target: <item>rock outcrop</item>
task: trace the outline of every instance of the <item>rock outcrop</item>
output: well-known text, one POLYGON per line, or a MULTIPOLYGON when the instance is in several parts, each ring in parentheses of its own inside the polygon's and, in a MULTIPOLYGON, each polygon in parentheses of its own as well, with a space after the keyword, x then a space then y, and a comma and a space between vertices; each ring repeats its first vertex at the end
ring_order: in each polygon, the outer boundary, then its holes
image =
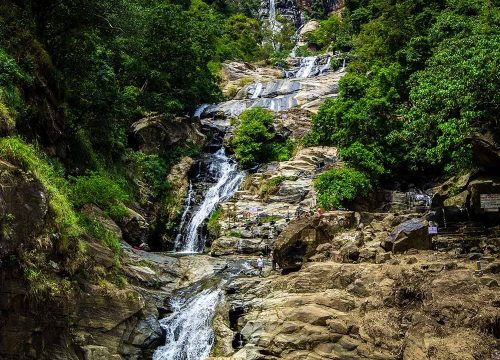
POLYGON ((284 270, 295 270, 301 267, 304 262, 310 257, 315 254, 316 250, 319 246, 328 242, 333 238, 334 234, 343 229, 352 227, 355 222, 354 212, 336 212, 334 213, 328 213, 321 217, 317 216, 298 219, 291 222, 278 237, 274 246, 273 255, 280 267, 284 270))
POLYGON ((472 150, 474 159, 476 163, 490 170, 498 172, 500 165, 500 145, 499 141, 498 134, 487 133, 485 134, 479 135, 472 138, 472 150))
POLYGON ((499 295, 495 287, 490 287, 491 282, 474 276, 471 263, 463 260, 452 262, 448 255, 427 253, 415 256, 402 256, 399 264, 365 264, 313 263, 303 266, 301 270, 285 276, 271 276, 261 281, 250 279, 239 279, 232 285, 238 288, 236 295, 230 295, 228 301, 244 305, 246 311, 238 318, 236 331, 242 335, 244 344, 242 350, 234 350, 217 359, 393 359, 456 359, 489 358, 494 355, 500 312, 497 305, 499 295), (409 266, 411 258, 419 258, 409 266))
POLYGON ((313 68, 319 75, 324 67, 324 74, 320 76, 299 78, 276 79, 269 80, 265 76, 262 82, 253 82, 249 84, 245 84, 237 92, 230 94, 231 100, 213 105, 206 105, 196 114, 201 118, 203 123, 221 126, 229 126, 231 117, 239 116, 244 111, 249 108, 256 107, 264 108, 278 112, 285 111, 297 107, 316 113, 321 104, 329 98, 335 98, 339 92, 338 82, 345 73, 343 69, 336 71, 329 71, 328 57, 317 57, 313 68))
POLYGON ((232 200, 221 204, 222 215, 219 221, 223 235, 231 238, 217 239, 211 244, 215 256, 223 253, 234 254, 240 253, 249 254, 258 254, 266 248, 272 248, 276 238, 292 218, 310 213, 315 207, 314 194, 312 184, 314 176, 319 172, 331 167, 339 166, 337 149, 329 147, 313 147, 301 149, 291 160, 264 166, 257 172, 248 175, 239 191, 235 195, 232 200))
POLYGON ((48 213, 48 195, 45 189, 38 179, 23 172, 15 166, 0 159, 0 264, 3 257, 17 249, 24 242, 33 241, 43 233, 48 223, 47 215, 48 213))
POLYGON ((131 141, 132 146, 147 154, 158 154, 170 149, 175 146, 183 146, 187 143, 203 144, 205 140, 205 136, 201 133, 196 124, 188 118, 183 118, 179 117, 174 119, 168 118, 165 115, 153 113, 147 117, 136 122, 130 127, 131 141))
MULTIPOLYGON (((50 202, 52 195, 34 174, 25 172, 19 167, 0 159, 0 358, 7 360, 28 359, 81 360, 111 360, 148 358, 161 341, 162 333, 158 322, 160 302, 181 284, 180 278, 186 283, 192 278, 174 270, 178 268, 177 260, 163 256, 145 258, 125 243, 121 253, 106 246, 103 239, 95 239, 85 233, 68 239, 69 244, 62 248, 59 244, 61 236, 54 225, 54 211, 50 202), (135 285, 130 287, 124 275, 135 285)), ((134 216, 121 228, 98 208, 94 206, 88 206, 81 210, 88 218, 98 222, 119 240, 128 236, 141 237, 144 229, 136 224, 139 215, 134 216)))

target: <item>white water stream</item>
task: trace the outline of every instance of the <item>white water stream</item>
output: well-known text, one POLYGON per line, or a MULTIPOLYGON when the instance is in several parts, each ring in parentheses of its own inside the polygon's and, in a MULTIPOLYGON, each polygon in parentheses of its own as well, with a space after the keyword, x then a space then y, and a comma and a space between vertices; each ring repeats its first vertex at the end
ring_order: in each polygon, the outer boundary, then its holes
POLYGON ((169 316, 159 321, 166 334, 166 344, 156 349, 153 356, 153 360, 202 360, 208 357, 214 341, 214 332, 212 328, 212 322, 217 307, 222 297, 222 290, 218 287, 204 290, 195 296, 186 300, 179 298, 174 299, 171 303, 174 312, 169 316))
POLYGON ((239 170, 237 163, 226 155, 223 147, 218 151, 210 156, 210 163, 208 172, 216 178, 217 182, 209 188, 205 195, 202 203, 201 203, 185 228, 185 231, 181 228, 180 236, 177 236, 175 248, 179 253, 198 253, 203 251, 205 240, 200 232, 201 227, 205 221, 216 208, 219 203, 228 199, 237 191, 244 177, 244 172, 239 170))

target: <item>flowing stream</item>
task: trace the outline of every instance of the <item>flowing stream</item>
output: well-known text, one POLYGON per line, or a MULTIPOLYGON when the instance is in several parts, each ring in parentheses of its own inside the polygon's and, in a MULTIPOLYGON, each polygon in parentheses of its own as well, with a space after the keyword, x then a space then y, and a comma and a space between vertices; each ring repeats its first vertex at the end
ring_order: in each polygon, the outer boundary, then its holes
POLYGON ((179 297, 170 302, 174 311, 171 315, 161 320, 160 324, 166 334, 166 344, 156 349, 153 356, 153 360, 200 360, 208 357, 214 341, 214 332, 212 328, 212 322, 217 306, 221 299, 223 293, 220 287, 210 289, 206 289, 202 291, 195 296, 186 300, 179 297))
POLYGON ((276 16, 276 7, 275 0, 269 0, 269 19, 270 27, 273 33, 278 33, 281 29, 281 24, 277 21, 276 16))
POLYGON ((180 231, 176 239, 175 248, 177 252, 184 253, 199 253, 203 251, 205 243, 205 239, 200 230, 204 223, 215 209, 219 203, 229 199, 238 189, 244 177, 244 172, 238 169, 238 164, 232 159, 226 156, 223 146, 214 154, 209 154, 209 164, 207 171, 218 181, 209 188, 204 196, 203 202, 200 204, 186 225, 181 222, 180 231))

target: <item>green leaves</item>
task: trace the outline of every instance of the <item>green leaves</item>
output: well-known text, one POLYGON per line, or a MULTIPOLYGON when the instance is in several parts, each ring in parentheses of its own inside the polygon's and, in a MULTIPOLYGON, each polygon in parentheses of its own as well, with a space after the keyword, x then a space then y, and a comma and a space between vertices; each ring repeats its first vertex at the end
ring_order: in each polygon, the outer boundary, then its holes
POLYGON ((271 112, 260 108, 254 108, 245 111, 240 116, 240 121, 236 128, 235 136, 232 141, 236 157, 243 166, 250 166, 271 161, 284 161, 289 159, 292 155, 293 150, 295 146, 294 141, 290 139, 283 141, 277 138, 273 128, 274 117, 271 112))
POLYGON ((500 46, 500 36, 486 35, 454 39, 443 42, 429 61, 426 69, 415 73, 411 78, 412 88, 410 94, 411 105, 407 108, 405 125, 402 131, 407 134, 407 159, 415 164, 428 163, 441 165, 454 170, 467 168, 470 164, 470 150, 466 145, 466 138, 474 132, 494 127, 500 104, 500 78, 498 71, 500 64, 498 53, 500 46), (420 135, 418 141, 414 134, 420 129, 420 135))
POLYGON ((372 188, 370 181, 364 173, 349 167, 345 167, 340 169, 332 169, 320 175, 314 182, 314 187, 317 193, 317 202, 319 206, 327 210, 335 209, 348 206, 358 197, 368 195, 372 188))
POLYGON ((121 186, 107 175, 102 173, 91 172, 86 175, 75 178, 71 193, 71 198, 76 207, 80 207, 86 204, 95 204, 115 219, 123 217, 127 213, 122 203, 129 200, 129 196, 121 187, 121 186))
POLYGON ((423 0, 390 2, 374 0, 349 2, 343 21, 349 22, 353 32, 357 32, 353 39, 354 48, 350 55, 349 73, 340 81, 340 96, 324 104, 313 120, 313 129, 308 139, 309 144, 329 144, 350 149, 344 150, 345 158, 350 158, 349 163, 369 175, 370 179, 380 178, 381 173, 400 172, 412 177, 419 171, 432 171, 437 175, 445 171, 462 171, 471 167, 471 152, 467 140, 472 134, 483 131, 498 132, 498 114, 500 105, 500 55, 500 10, 489 2, 476 0, 427 2, 423 0), (364 150, 375 151, 376 157, 370 158, 364 150), (371 160, 363 164, 363 158, 371 160))
POLYGON ((265 144, 276 136, 271 132, 271 128, 274 119, 273 115, 268 111, 259 108, 255 108, 243 112, 240 117, 240 122, 237 127, 235 136, 232 142, 234 147, 236 156, 243 166, 250 166, 261 162, 265 162, 265 159, 268 154, 265 153, 265 144))

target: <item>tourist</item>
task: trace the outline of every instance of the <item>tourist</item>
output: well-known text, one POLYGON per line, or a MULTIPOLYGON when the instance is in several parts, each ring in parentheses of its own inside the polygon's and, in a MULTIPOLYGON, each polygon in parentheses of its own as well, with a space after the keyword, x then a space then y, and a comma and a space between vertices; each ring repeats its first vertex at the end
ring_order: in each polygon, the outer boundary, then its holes
POLYGON ((257 260, 257 267, 259 271, 259 276, 262 277, 263 275, 264 262, 262 254, 261 254, 257 260))

